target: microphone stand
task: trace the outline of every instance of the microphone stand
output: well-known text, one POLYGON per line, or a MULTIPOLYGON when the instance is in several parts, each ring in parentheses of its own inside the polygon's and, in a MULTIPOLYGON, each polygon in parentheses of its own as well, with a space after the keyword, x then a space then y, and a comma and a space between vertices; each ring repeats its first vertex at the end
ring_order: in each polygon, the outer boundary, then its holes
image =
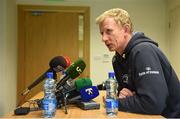
POLYGON ((66 93, 63 93, 63 98, 64 106, 65 114, 68 114, 67 107, 67 97, 70 96, 66 93))
POLYGON ((68 98, 69 94, 67 93, 62 92, 60 93, 59 91, 57 94, 56 92, 57 100, 58 103, 57 106, 59 108, 61 108, 63 105, 64 107, 65 114, 68 114, 67 108, 68 102, 68 98))

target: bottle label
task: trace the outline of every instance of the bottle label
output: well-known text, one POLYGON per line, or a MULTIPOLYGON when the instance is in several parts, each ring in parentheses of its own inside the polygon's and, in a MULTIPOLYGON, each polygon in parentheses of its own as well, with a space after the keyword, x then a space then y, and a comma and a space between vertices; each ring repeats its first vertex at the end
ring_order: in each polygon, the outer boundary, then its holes
POLYGON ((109 109, 107 108, 111 109, 114 108, 118 108, 118 100, 114 99, 106 99, 106 108, 109 109))
POLYGON ((56 105, 57 103, 56 99, 44 99, 43 102, 43 110, 55 110, 56 109, 56 105))

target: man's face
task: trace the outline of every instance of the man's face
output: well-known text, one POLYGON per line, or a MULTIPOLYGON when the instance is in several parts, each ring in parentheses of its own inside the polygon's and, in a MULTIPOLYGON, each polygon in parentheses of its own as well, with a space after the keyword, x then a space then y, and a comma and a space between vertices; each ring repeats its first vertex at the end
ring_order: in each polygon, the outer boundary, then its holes
POLYGON ((115 22, 113 18, 105 18, 105 20, 99 25, 101 36, 102 34, 102 40, 105 44, 108 47, 109 51, 116 51, 120 50, 120 51, 124 50, 124 46, 123 48, 125 40, 124 37, 125 35, 123 27, 119 25, 115 22))

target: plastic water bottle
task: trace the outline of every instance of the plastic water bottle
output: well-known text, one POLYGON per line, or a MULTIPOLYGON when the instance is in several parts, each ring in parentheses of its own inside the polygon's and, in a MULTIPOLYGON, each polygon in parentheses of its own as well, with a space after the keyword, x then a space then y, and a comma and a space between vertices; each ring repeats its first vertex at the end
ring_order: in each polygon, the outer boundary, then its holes
POLYGON ((53 78, 53 73, 51 72, 49 72, 45 75, 47 75, 47 79, 45 80, 44 87, 44 92, 43 107, 43 117, 46 118, 51 118, 55 116, 56 109, 57 103, 55 92, 56 84, 55 85, 55 80, 53 78))
POLYGON ((118 112, 118 106, 117 93, 117 89, 118 85, 116 80, 115 77, 114 72, 109 72, 108 74, 108 78, 105 83, 106 89, 106 101, 105 99, 106 107, 106 114, 110 117, 116 117, 118 112))

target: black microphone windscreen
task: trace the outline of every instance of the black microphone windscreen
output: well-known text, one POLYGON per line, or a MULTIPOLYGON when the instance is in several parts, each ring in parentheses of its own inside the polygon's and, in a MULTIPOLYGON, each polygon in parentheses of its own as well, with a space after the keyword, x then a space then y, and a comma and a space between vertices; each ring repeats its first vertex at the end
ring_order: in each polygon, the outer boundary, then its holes
POLYGON ((98 90, 106 90, 105 83, 103 82, 102 84, 98 84, 97 86, 98 90))
POLYGON ((52 69, 57 72, 61 71, 65 69, 70 65, 70 61, 69 58, 68 58, 61 56, 57 56, 52 59, 51 60, 49 63, 49 65, 51 68, 52 69))

